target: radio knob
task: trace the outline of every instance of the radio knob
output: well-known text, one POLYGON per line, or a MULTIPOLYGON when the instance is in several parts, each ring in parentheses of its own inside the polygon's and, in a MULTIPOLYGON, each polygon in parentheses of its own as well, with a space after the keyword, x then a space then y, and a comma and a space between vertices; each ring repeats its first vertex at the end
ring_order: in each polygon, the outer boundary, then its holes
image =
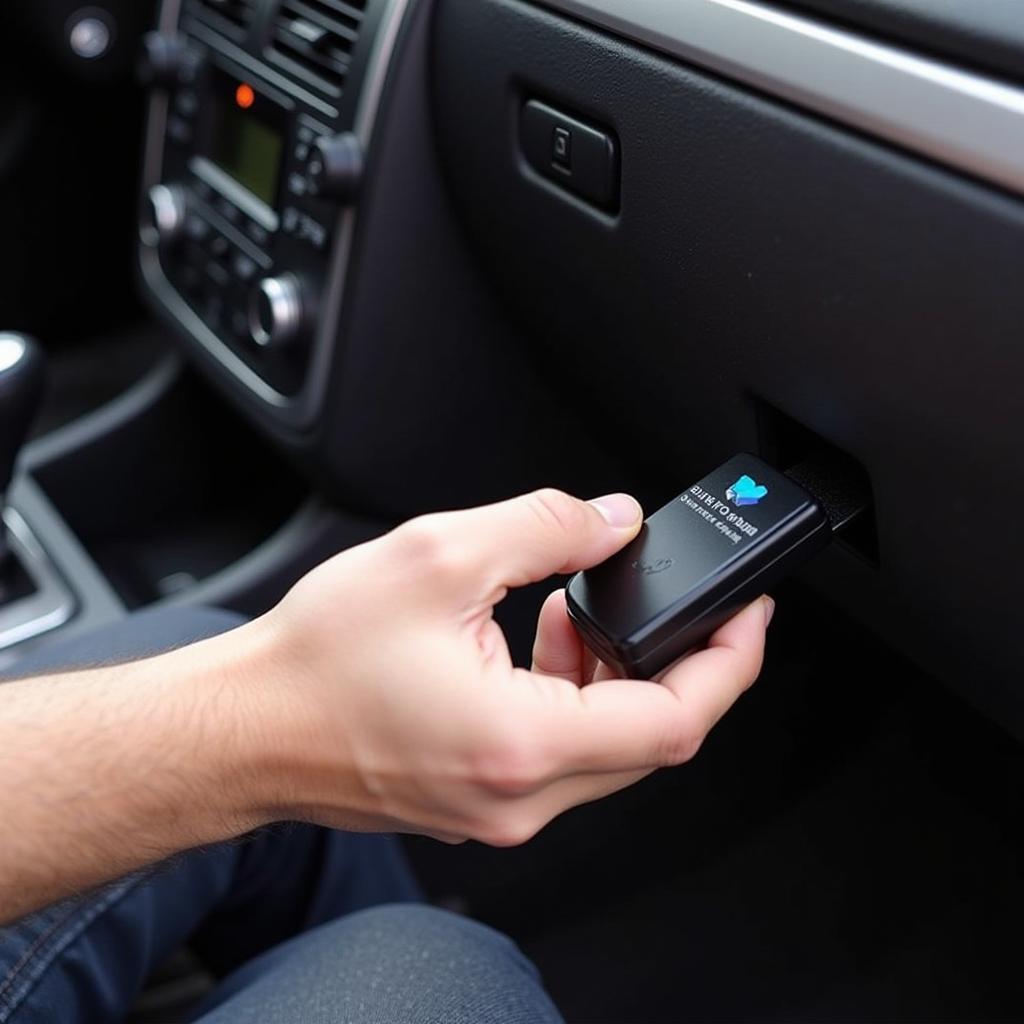
POLYGON ((276 277, 264 278, 256 286, 251 296, 249 314, 249 327, 252 340, 258 345, 265 348, 284 346, 296 340, 303 331, 305 315, 302 286, 294 274, 285 274, 276 277))
POLYGON ((151 187, 147 194, 147 215, 140 234, 144 243, 151 248, 166 248, 180 239, 187 215, 187 198, 184 188, 179 185, 170 185, 158 184, 151 187))
POLYGON ((144 87, 162 89, 169 89, 179 85, 185 76, 188 64, 188 51, 183 37, 167 35, 154 31, 146 34, 143 40, 143 50, 138 62, 137 78, 144 87))
POLYGON ((322 136, 315 142, 307 164, 307 188, 311 195, 339 200, 346 203, 354 201, 358 193, 363 175, 363 157, 361 144, 353 133, 349 132, 334 136, 322 136))

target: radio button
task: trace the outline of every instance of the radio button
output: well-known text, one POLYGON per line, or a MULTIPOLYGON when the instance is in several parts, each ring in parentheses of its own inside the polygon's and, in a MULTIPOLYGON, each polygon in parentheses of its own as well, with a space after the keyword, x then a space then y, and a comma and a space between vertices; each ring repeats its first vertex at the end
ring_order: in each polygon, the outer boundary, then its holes
POLYGON ((218 258, 223 258, 230 252, 231 248, 228 239, 221 235, 213 235, 209 243, 208 248, 212 255, 218 258))
POLYGON ((179 81, 181 85, 189 86, 197 83, 204 63, 204 56, 201 51, 191 48, 187 48, 183 57, 179 73, 179 81))
POLYGON ((255 277, 258 271, 257 264, 248 257, 241 253, 237 253, 234 258, 232 264, 232 270, 235 278, 248 285, 255 277))
POLYGON ((247 234, 255 243, 261 247, 265 247, 268 243, 270 239, 270 235, 266 228, 254 221, 248 221, 245 226, 245 230, 247 234))
POLYGON ((192 241, 201 243, 205 241, 209 235, 211 230, 210 226, 205 219, 198 215, 193 213, 188 215, 185 222, 185 236, 192 241))
POLYGON ((303 218, 298 234, 299 239, 307 242, 319 251, 326 249, 329 233, 327 227, 308 216, 303 218))
POLYGON ((174 102, 174 107, 178 114, 187 119, 191 119, 197 111, 199 106, 199 100, 197 95, 194 91, 188 90, 177 92, 174 102))
POLYGON ((183 146, 188 145, 192 140, 193 135, 192 128, 188 121, 179 116, 175 115, 168 118, 166 125, 166 134, 169 139, 183 146))
POLYGON ((327 247, 330 233, 330 229, 309 215, 293 207, 289 207, 284 210, 282 221, 282 228, 286 234, 308 244, 321 251, 327 247))

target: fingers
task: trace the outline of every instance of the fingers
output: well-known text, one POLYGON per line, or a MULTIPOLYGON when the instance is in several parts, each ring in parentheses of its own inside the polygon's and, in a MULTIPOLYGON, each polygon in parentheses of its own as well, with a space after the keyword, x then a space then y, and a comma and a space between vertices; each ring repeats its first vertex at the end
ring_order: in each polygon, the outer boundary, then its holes
POLYGON ((587 653, 579 635, 568 617, 564 589, 551 594, 545 602, 540 613, 533 651, 533 672, 562 678, 580 686, 585 680, 584 672, 587 662, 587 653))
POLYGON ((695 723, 705 737, 760 673, 763 661, 767 628, 774 613, 774 600, 763 596, 726 623, 712 636, 705 649, 682 660, 662 677, 661 685, 675 694, 681 705, 699 710, 699 718, 695 723))
POLYGON ((466 544, 480 565, 491 561, 503 585, 518 586, 542 580, 552 575, 573 572, 596 565, 610 557, 636 536, 642 523, 642 509, 636 500, 625 494, 611 495, 588 503, 559 491, 546 489, 470 513, 473 521, 462 524, 466 544))
POLYGON ((574 706, 565 701, 550 715, 551 743, 567 761, 562 764, 563 774, 569 771, 602 773, 631 771, 683 763, 694 756, 710 730, 756 678, 762 666, 766 630, 773 607, 768 598, 761 598, 728 622, 711 639, 707 648, 690 656, 671 669, 659 683, 612 680, 596 682, 580 690, 574 706))
POLYGON ((477 509, 424 517, 403 526, 394 535, 397 543, 406 545, 406 557, 421 561, 425 558, 465 581, 483 579, 496 586, 515 587, 545 579, 553 574, 573 572, 603 562, 636 536, 642 524, 642 509, 629 495, 612 495, 587 503, 556 490, 542 490, 508 501, 477 509))

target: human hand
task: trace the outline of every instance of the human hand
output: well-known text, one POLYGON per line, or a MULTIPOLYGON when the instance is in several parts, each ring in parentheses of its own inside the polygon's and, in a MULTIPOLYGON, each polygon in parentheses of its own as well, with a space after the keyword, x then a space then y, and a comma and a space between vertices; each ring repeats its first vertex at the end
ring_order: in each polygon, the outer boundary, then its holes
POLYGON ((532 671, 516 669, 492 612, 509 589, 593 566, 611 556, 637 535, 643 515, 635 500, 619 494, 589 504, 555 491, 542 491, 486 508, 422 517, 369 544, 347 551, 314 570, 270 613, 242 630, 251 637, 243 678, 248 732, 266 751, 258 799, 265 819, 299 818, 346 829, 414 831, 452 842, 472 838, 500 847, 524 842, 562 811, 625 787, 660 767, 682 764, 695 754, 706 734, 760 672, 771 601, 761 598, 718 631, 705 649, 689 656, 653 683, 616 679, 586 651, 566 614, 562 591, 550 596, 540 617, 532 671))

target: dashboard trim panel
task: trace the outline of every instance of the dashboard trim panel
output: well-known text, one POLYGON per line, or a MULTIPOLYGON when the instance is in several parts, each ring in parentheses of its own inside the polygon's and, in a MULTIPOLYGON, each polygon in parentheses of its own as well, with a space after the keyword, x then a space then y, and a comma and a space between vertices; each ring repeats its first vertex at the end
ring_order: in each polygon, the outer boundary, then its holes
POLYGON ((542 5, 759 89, 1017 193, 1024 193, 1024 89, 822 22, 748 0, 688 0, 681 4, 660 0, 538 0, 542 5))

